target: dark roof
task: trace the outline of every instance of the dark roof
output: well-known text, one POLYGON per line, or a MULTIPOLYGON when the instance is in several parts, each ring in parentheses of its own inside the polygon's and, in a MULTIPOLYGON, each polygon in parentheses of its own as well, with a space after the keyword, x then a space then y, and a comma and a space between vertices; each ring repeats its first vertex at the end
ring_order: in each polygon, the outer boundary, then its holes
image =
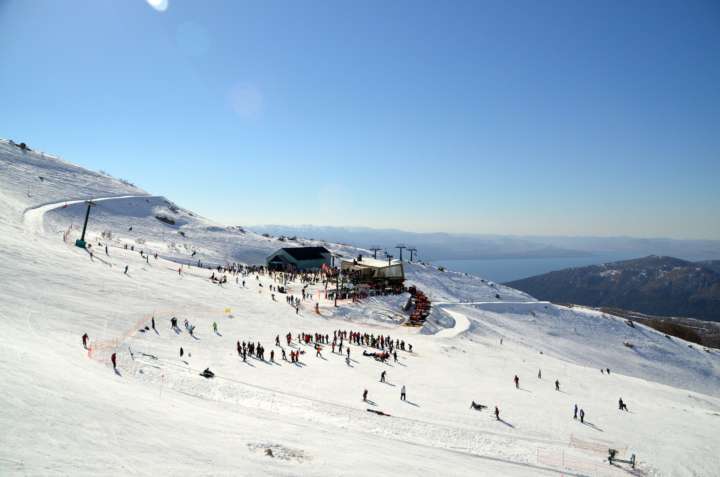
POLYGON ((323 254, 331 254, 325 247, 290 247, 288 248, 284 248, 282 249, 296 260, 312 260, 323 259, 325 258, 323 254))

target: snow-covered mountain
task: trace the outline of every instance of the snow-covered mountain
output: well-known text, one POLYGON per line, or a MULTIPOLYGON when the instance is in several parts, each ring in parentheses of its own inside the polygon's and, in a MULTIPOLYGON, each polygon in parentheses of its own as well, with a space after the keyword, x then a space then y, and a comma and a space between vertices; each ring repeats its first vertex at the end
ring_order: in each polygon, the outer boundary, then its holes
MULTIPOLYGON (((408 279, 432 300, 432 316, 422 329, 401 326, 406 295, 340 303, 337 309, 325 298, 322 284, 307 286, 310 297, 296 310, 270 293, 271 276, 231 277, 222 287, 208 279, 211 272, 188 263, 257 263, 277 247, 318 242, 301 239, 289 242, 218 224, 130 184, 3 141, 0 145, 0 247, 4 251, 0 279, 2 329, 0 348, 0 475, 96 474, 325 475, 627 475, 627 466, 610 466, 605 459, 610 446, 626 457, 635 453, 639 463, 633 475, 714 475, 720 466, 717 450, 720 431, 720 354, 589 309, 562 307, 539 301, 522 292, 478 278, 417 263, 406 265, 408 279), (339 329, 388 336, 413 344, 413 351, 399 351, 397 362, 382 363, 362 354, 369 348, 352 343, 350 361, 325 345, 319 358, 312 347, 296 343, 298 332, 332 334, 339 329), (250 358, 245 363, 236 353, 236 341, 261 341, 276 363, 250 358), (72 245, 85 211, 85 199, 96 199, 87 233, 94 255, 72 245), (174 316, 196 325, 195 337, 170 330, 169 319, 174 316), (282 351, 304 350, 297 365, 281 360, 282 351), (572 418, 575 403, 586 412, 584 424, 572 418), (90 353, 81 347, 80 335, 90 335, 90 353), (117 352, 119 370, 114 374, 108 357, 117 352), (468 408, 472 400, 490 407, 479 412, 468 408), (216 378, 204 379, 197 374, 209 366, 216 378), (620 396, 629 405, 629 413, 616 409, 620 396), (159 254, 159 259, 141 257, 138 250, 159 254), (402 386, 407 388, 407 401, 398 400, 402 386), (284 341, 288 331, 294 336, 291 347, 284 341), (387 371, 387 383, 379 382, 380 372, 387 371), (501 421, 490 412, 498 405, 501 421), (366 388, 369 402, 361 401, 366 388)), ((336 244, 325 244, 336 252, 352 256, 363 250, 336 244)), ((288 291, 298 297, 304 284, 291 281, 288 291)))

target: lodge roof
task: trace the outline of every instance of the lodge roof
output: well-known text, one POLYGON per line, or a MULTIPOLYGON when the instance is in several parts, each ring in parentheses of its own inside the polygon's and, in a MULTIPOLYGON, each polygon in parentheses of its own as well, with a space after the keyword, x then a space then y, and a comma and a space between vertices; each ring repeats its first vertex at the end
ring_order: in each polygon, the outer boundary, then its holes
POLYGON ((290 247, 281 249, 296 260, 315 260, 327 258, 324 256, 331 253, 324 247, 290 247))

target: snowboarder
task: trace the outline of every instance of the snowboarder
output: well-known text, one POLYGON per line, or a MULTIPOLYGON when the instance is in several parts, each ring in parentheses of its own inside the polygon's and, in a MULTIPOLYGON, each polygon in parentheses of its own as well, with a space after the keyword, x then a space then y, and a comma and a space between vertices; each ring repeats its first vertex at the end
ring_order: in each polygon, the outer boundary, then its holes
POLYGON ((115 371, 117 367, 116 358, 116 353, 112 353, 111 357, 111 361, 113 366, 113 368, 115 371))
POLYGON ((380 382, 383 383, 385 383, 386 373, 386 371, 382 371, 380 378, 380 382))
POLYGON ((516 374, 514 377, 514 382, 517 390, 518 388, 519 390, 519 378, 516 374))
POLYGON ((487 407, 487 406, 477 403, 473 400, 470 407, 472 409, 480 411, 485 408, 487 407))
POLYGON ((406 388, 404 384, 401 389, 400 399, 403 401, 406 401, 406 388))
POLYGON ((555 383, 555 387, 556 391, 560 391, 560 385, 559 380, 556 379, 555 383))
POLYGON ((87 349, 87 342, 89 338, 87 333, 84 333, 82 336, 82 343, 84 348, 87 349))
POLYGON ((204 377, 208 379, 212 378, 216 375, 208 368, 206 368, 201 374, 200 372, 200 376, 204 377))
POLYGON ((619 410, 629 411, 628 410, 626 403, 624 403, 623 399, 620 397, 618 402, 619 406, 619 410))

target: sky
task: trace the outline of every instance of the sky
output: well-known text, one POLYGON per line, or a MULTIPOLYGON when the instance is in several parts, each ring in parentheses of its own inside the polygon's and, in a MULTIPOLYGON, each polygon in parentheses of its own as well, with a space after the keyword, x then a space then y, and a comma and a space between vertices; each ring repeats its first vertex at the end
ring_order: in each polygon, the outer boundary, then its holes
POLYGON ((506 234, 627 236, 720 239, 720 3, 716 1, 437 1, 406 0, 382 1, 0 0, 0 137, 11 138, 76 163, 129 180, 153 194, 164 195, 183 206, 228 225, 307 224, 393 228, 415 231, 506 234))

